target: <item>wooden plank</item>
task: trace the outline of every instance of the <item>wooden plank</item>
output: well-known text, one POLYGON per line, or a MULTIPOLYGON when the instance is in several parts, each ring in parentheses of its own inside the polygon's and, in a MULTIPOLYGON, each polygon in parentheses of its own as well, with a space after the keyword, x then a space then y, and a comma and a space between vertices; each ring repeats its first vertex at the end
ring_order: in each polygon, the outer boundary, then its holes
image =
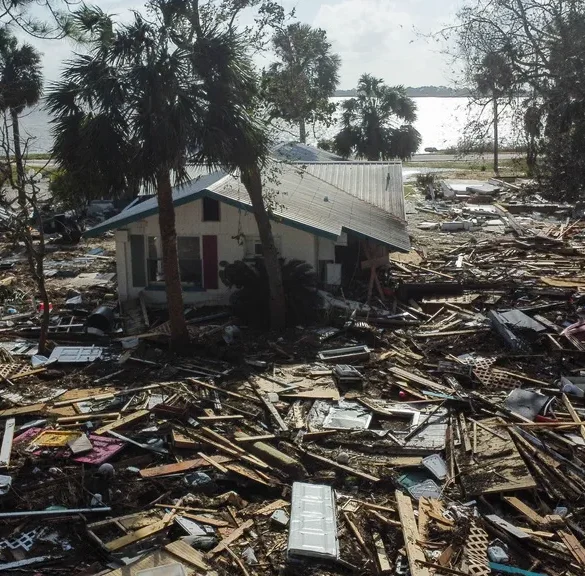
POLYGON ((62 424, 70 424, 80 422, 84 422, 89 421, 95 419, 99 419, 103 420, 108 419, 113 419, 111 420, 119 419, 120 414, 116 412, 114 413, 98 413, 82 414, 78 414, 74 416, 66 416, 57 418, 57 423, 62 424))
POLYGON ((210 559, 216 555, 224 550, 228 546, 238 539, 243 535, 245 531, 252 527, 254 525, 254 521, 251 519, 249 519, 232 532, 225 538, 214 548, 206 554, 206 558, 210 559))
POLYGON ((253 513, 255 516, 260 515, 265 516, 270 514, 277 510, 290 506, 290 503, 281 499, 279 499, 270 503, 253 513))
POLYGON ((473 448, 470 440, 466 422, 463 412, 458 415, 461 433, 463 439, 465 451, 468 452, 473 452, 473 448))
POLYGON ((426 558, 424 552, 418 544, 420 538, 417 527, 411 499, 400 491, 396 490, 395 494, 397 506, 402 527, 411 576, 430 576, 430 572, 426 566, 422 565, 422 562, 426 562, 426 558))
POLYGON ((324 457, 312 453, 308 451, 304 450, 303 452, 310 457, 331 467, 339 469, 344 471, 348 473, 368 480, 372 482, 379 482, 380 478, 374 476, 355 469, 345 465, 339 463, 324 457))
MULTIPOLYGON (((580 418, 566 394, 562 393, 562 399, 570 415, 574 422, 581 422, 580 418)), ((581 425, 580 424, 579 429, 582 438, 585 439, 585 426, 581 425)))
POLYGON ((141 419, 150 413, 150 411, 145 409, 146 410, 139 410, 132 413, 111 423, 99 428, 94 433, 100 436, 110 430, 114 430, 125 426, 131 423, 141 419))
POLYGON ((226 464, 226 468, 230 471, 244 477, 249 480, 256 482, 265 486, 270 486, 270 482, 266 481, 267 476, 261 475, 258 471, 252 470, 240 464, 236 463, 229 463, 231 464, 226 464))
POLYGON ((367 556, 371 556, 370 550, 368 548, 362 535, 350 516, 350 514, 344 511, 343 516, 345 521, 348 526, 364 552, 365 552, 367 556))
MULTIPOLYGON (((143 469, 139 472, 142 478, 150 478, 183 472, 208 465, 207 461, 201 458, 196 458, 198 459, 188 460, 173 464, 164 465, 156 467, 143 469)), ((219 455, 214 457, 215 461, 221 464, 231 461, 233 458, 219 455)))
POLYGON ((273 403, 269 401, 265 394, 258 392, 257 393, 259 397, 265 406, 273 417, 281 431, 286 432, 289 430, 287 425, 282 418, 273 403))
POLYGON ((200 416, 196 419, 203 422, 220 422, 237 420, 241 420, 246 417, 243 415, 216 415, 212 416, 200 416))
POLYGON ((232 439, 233 441, 243 443, 248 442, 252 442, 270 440, 278 438, 273 434, 264 434, 266 435, 248 436, 239 436, 232 439))
POLYGON ((515 497, 504 497, 504 500, 514 508, 528 519, 530 523, 536 526, 542 526, 546 524, 544 518, 533 510, 526 504, 519 499, 515 497))
POLYGON ((5 424, 5 428, 2 443, 0 450, 0 467, 8 467, 10 463, 11 454, 14 434, 15 428, 15 418, 9 418, 5 424))
POLYGON ((415 383, 423 387, 429 388, 437 392, 445 393, 450 395, 454 392, 452 389, 428 379, 408 372, 398 367, 394 366, 389 368, 389 372, 398 379, 405 380, 415 383))
POLYGON ((213 458, 209 457, 203 453, 198 451, 198 455, 203 459, 209 464, 221 472, 225 474, 229 472, 227 468, 222 465, 214 460, 213 458))
POLYGON ((530 538, 530 536, 512 524, 508 522, 502 518, 494 514, 486 515, 485 518, 500 528, 519 539, 525 539, 530 538))
POLYGON ((557 534, 561 539, 571 554, 580 565, 585 565, 585 550, 575 536, 568 530, 558 530, 557 534))
POLYGON ((3 418, 16 417, 16 416, 36 414, 42 414, 46 411, 47 405, 46 403, 38 403, 33 405, 23 406, 19 407, 0 410, 0 419, 3 418))
POLYGON ((172 542, 165 546, 165 550, 179 558, 183 561, 200 569, 200 570, 207 571, 210 569, 209 565, 205 562, 203 554, 192 547, 181 539, 176 541, 172 542))
POLYGON ((105 546, 107 550, 112 552, 122 548, 159 532, 166 528, 169 524, 165 519, 155 522, 148 526, 147 526, 106 543, 105 546))

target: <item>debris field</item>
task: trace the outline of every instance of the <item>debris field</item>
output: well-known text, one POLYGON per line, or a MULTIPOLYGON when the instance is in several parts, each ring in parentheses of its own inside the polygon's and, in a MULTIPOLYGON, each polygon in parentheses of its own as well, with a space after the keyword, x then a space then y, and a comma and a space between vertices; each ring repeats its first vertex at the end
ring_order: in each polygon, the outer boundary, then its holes
POLYGON ((49 280, 53 301, 50 357, 37 355, 38 312, 19 279, 21 263, 6 261, 1 280, 3 307, 0 331, 0 573, 97 575, 334 574, 581 576, 585 565, 585 220, 561 217, 518 221, 509 208, 501 208, 503 234, 426 231, 409 254, 391 254, 388 264, 377 269, 380 289, 367 305, 338 295, 329 299, 320 327, 298 327, 280 335, 262 334, 241 324, 224 309, 187 311, 193 353, 179 357, 168 353, 169 328, 162 313, 148 310, 141 299, 117 309, 111 247, 104 241, 88 257, 86 245, 51 255, 57 273, 49 280), (95 258, 103 265, 96 279, 95 258))

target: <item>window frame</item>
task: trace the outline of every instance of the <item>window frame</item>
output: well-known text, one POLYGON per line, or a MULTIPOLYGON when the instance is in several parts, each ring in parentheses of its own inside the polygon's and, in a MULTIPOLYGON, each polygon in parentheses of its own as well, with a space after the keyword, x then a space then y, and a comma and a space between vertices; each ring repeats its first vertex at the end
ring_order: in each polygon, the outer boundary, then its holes
MULTIPOLYGON (((160 236, 144 235, 145 251, 146 289, 155 290, 165 289, 166 281, 164 274, 162 254, 162 244, 160 236), (157 280, 151 280, 151 267, 153 262, 157 262, 157 280), (150 255, 152 246, 149 240, 155 238, 154 246, 156 251, 157 257, 153 259, 150 255)), ((179 243, 181 238, 196 239, 198 244, 199 258, 179 258, 179 273, 181 270, 181 261, 186 261, 199 262, 200 271, 199 275, 200 281, 185 281, 181 280, 181 285, 184 291, 204 291, 204 270, 202 252, 202 235, 195 236, 177 235, 177 250, 179 254, 179 243)))

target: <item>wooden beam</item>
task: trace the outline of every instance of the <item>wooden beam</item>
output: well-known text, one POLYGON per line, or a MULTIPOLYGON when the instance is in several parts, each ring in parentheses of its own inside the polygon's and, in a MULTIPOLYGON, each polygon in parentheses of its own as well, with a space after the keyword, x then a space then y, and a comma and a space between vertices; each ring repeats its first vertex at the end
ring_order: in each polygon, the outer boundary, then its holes
POLYGON ((100 436, 110 430, 114 430, 141 419, 147 415, 148 415, 150 411, 145 409, 146 410, 139 410, 132 413, 111 423, 99 428, 94 433, 100 436))
POLYGON ((15 428, 15 418, 10 418, 6 420, 4 434, 0 451, 0 467, 8 467, 10 463, 11 454, 14 434, 15 428))
POLYGON ((303 450, 304 453, 314 459, 327 465, 328 466, 342 470, 350 474, 363 478, 372 482, 379 482, 380 478, 374 476, 360 471, 345 465, 339 463, 324 457, 317 455, 305 450, 303 450))
POLYGON ((163 519, 156 522, 148 526, 139 529, 133 532, 106 543, 105 546, 107 550, 113 552, 152 535, 165 529, 169 524, 169 522, 163 519))
MULTIPOLYGON (((193 469, 202 467, 208 465, 207 461, 202 458, 197 458, 199 459, 187 460, 179 463, 169 464, 151 468, 142 469, 139 475, 143 478, 151 478, 173 474, 181 473, 193 469)), ((233 460, 233 458, 219 455, 214 457, 215 461, 222 464, 233 460)))
MULTIPOLYGON (((578 414, 574 408, 571 402, 565 393, 562 394, 562 399, 570 415, 574 422, 580 422, 581 420, 578 414)), ((585 426, 581 425, 579 427, 579 431, 583 439, 585 439, 585 426)))
POLYGON ((206 558, 210 559, 228 547, 232 543, 238 539, 243 535, 245 531, 252 527, 254 525, 254 521, 251 519, 249 519, 232 532, 225 538, 214 548, 206 554, 206 558))
POLYGON ((419 539, 419 535, 411 499, 400 491, 396 490, 395 495, 402 528, 411 576, 430 576, 430 572, 427 567, 422 564, 426 559, 424 552, 418 543, 419 539))
POLYGON ((386 573, 391 571, 391 565, 387 555, 383 541, 380 534, 376 532, 372 533, 372 538, 374 545, 380 573, 386 573))
POLYGON ((266 435, 248 436, 244 436, 232 438, 233 441, 241 443, 250 442, 262 441, 275 439, 278 437, 273 434, 264 434, 266 435))
POLYGON ((538 527, 542 526, 546 523, 543 517, 530 508, 530 507, 519 499, 515 497, 504 497, 504 500, 514 508, 528 519, 530 523, 538 527))
POLYGON ((288 432, 289 428, 280 415, 273 403, 269 401, 266 395, 257 390, 257 393, 260 399, 273 417, 282 432, 288 432))
POLYGON ((197 417, 197 420, 204 422, 220 422, 237 420, 241 420, 246 417, 243 415, 218 415, 214 416, 203 416, 197 417))
POLYGON ((198 455, 203 459, 209 464, 221 472, 225 474, 226 474, 230 471, 212 458, 210 457, 201 452, 198 452, 198 455))

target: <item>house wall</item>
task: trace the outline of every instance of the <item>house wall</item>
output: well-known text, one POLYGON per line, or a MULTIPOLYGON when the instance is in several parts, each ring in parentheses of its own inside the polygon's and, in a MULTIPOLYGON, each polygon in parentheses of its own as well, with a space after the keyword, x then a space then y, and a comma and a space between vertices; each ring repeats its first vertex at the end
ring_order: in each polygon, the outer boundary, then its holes
MULTIPOLYGON (((250 240, 259 236, 254 216, 250 213, 227 204, 220 203, 220 222, 203 222, 202 199, 181 206, 176 209, 176 228, 178 236, 194 236, 213 235, 217 236, 218 252, 218 261, 232 262, 244 258, 246 250, 246 238, 250 246, 250 240)), ((166 298, 164 287, 133 287, 132 274, 132 256, 130 246, 130 235, 159 236, 158 215, 128 225, 123 229, 117 230, 116 235, 117 269, 119 295, 121 302, 136 297, 144 290, 145 299, 151 303, 164 303, 166 298)), ((300 259, 308 262, 317 270, 319 259, 329 259, 334 252, 334 240, 320 238, 309 232, 301 230, 273 221, 272 228, 281 256, 287 259, 300 259)), ((230 292, 219 279, 217 289, 197 290, 184 289, 184 303, 194 304, 203 303, 226 303, 230 292)))

